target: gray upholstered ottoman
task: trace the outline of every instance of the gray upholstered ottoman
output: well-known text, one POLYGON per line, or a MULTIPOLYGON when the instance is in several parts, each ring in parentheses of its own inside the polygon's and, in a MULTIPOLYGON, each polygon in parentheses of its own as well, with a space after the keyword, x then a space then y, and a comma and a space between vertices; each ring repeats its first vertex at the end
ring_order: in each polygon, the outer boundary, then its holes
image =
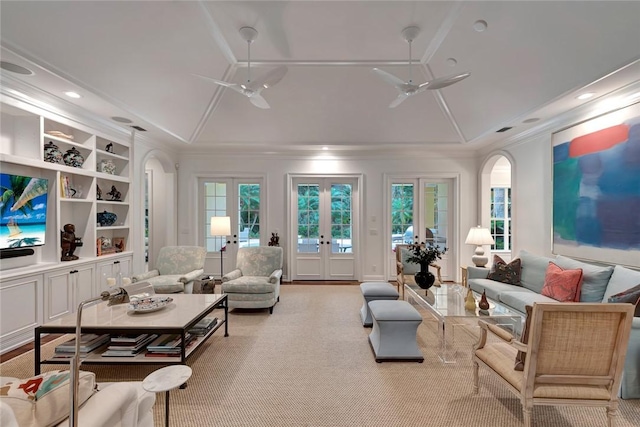
POLYGON ((368 303, 375 300, 398 300, 399 294, 395 288, 390 284, 386 282, 365 282, 360 285, 364 300, 361 310, 361 318, 364 327, 371 327, 373 323, 369 309, 368 303))
POLYGON ((421 315, 412 305, 405 301, 387 300, 376 300, 368 303, 373 321, 373 329, 369 336, 369 341, 375 355, 375 360, 379 363, 386 360, 403 360, 423 362, 424 358, 417 345, 417 329, 422 321, 421 315))

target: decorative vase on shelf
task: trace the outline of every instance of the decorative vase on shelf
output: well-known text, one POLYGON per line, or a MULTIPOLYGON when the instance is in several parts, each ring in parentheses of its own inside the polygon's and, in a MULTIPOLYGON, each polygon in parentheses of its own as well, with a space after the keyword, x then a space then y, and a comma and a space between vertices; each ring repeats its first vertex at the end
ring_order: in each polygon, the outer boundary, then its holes
POLYGON ((106 159, 101 161, 100 166, 100 171, 104 173, 111 174, 113 175, 116 174, 116 166, 114 162, 110 159, 106 159))
POLYGON ((482 310, 486 311, 488 310, 490 306, 486 296, 486 291, 483 291, 481 298, 478 304, 478 307, 482 310))
POLYGON ((109 212, 105 210, 104 212, 98 212, 97 215, 97 221, 98 225, 102 227, 105 226, 110 226, 114 225, 117 220, 117 216, 115 213, 109 212))
POLYGON ((64 159, 64 163, 68 166, 79 168, 81 168, 84 162, 84 158, 80 152, 74 147, 73 147, 67 151, 63 157, 64 159))
POLYGON ((59 164, 63 164, 64 162, 63 155, 58 146, 51 141, 44 145, 44 161, 59 164))
POLYGON ((435 277, 432 273, 428 271, 428 266, 421 266, 421 270, 415 274, 415 281, 418 286, 422 289, 428 289, 433 285, 435 281, 435 277))
POLYGON ((473 293, 471 289, 469 289, 465 300, 465 309, 469 311, 475 311, 476 307, 476 301, 473 295, 473 293))

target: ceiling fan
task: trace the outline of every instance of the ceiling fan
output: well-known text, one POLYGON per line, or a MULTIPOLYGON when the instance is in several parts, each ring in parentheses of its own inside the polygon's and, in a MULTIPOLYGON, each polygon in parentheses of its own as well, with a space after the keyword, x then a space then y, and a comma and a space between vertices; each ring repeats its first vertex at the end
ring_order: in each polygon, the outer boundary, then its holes
POLYGON ((397 98, 389 105, 389 108, 395 108, 401 103, 409 97, 427 90, 434 90, 443 88, 458 82, 470 76, 469 72, 444 77, 431 80, 418 85, 413 83, 412 78, 412 55, 411 46, 412 42, 420 32, 420 28, 413 26, 405 28, 402 32, 402 36, 409 44, 409 80, 405 81, 389 73, 378 68, 373 68, 372 71, 386 82, 391 84, 398 90, 399 94, 397 98))
POLYGON ((230 83, 205 76, 197 75, 198 76, 211 81, 217 84, 231 89, 249 98, 250 102, 257 107, 264 109, 269 109, 270 107, 266 100, 262 97, 261 92, 265 89, 275 85, 284 77, 288 70, 286 66, 282 66, 275 69, 252 81, 251 74, 250 45, 257 39, 258 31, 251 27, 242 27, 239 31, 242 37, 247 41, 248 47, 248 53, 247 82, 243 84, 230 83))

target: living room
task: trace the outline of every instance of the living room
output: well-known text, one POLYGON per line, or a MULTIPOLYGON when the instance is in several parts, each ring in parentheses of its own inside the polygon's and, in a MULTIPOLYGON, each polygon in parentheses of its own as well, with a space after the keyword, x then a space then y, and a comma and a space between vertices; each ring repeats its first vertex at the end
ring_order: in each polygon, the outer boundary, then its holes
MULTIPOLYGON (((217 278, 234 269, 242 221, 239 212, 226 212, 232 219, 232 233, 225 239, 209 234, 210 213, 203 192, 207 184, 222 183, 235 190, 239 184, 260 184, 259 232, 250 236, 266 246, 272 233, 278 233, 285 256, 283 281, 394 281, 396 273, 392 244, 395 231, 391 213, 392 186, 409 184, 417 190, 427 185, 447 184, 446 239, 448 248, 444 281, 462 281, 461 267, 469 266, 476 246, 464 244, 468 231, 477 225, 491 227, 491 172, 499 157, 509 160, 511 179, 510 247, 502 254, 507 261, 523 250, 549 257, 558 253, 554 239, 554 135, 606 114, 638 105, 640 88, 638 4, 634 2, 544 2, 540 5, 485 2, 208 2, 5 2, 0 5, 2 60, 33 71, 33 76, 2 68, 2 172, 54 178, 59 171, 42 173, 41 162, 19 164, 20 144, 8 132, 22 115, 68 124, 127 148, 128 166, 128 175, 112 182, 122 192, 128 211, 111 200, 99 202, 82 172, 78 182, 93 201, 55 208, 45 247, 36 247, 34 255, 2 260, 3 287, 18 276, 66 267, 59 259, 59 228, 64 227, 63 214, 76 219, 76 235, 85 241, 76 253, 97 265, 111 257, 126 256, 128 277, 153 268, 160 248, 172 245, 208 246, 205 272, 217 278), (295 252, 299 241, 297 190, 300 184, 331 185, 332 181, 353 186, 354 201, 349 250, 317 258, 295 252), (375 67, 408 81, 410 68, 417 83, 469 71, 470 76, 441 89, 424 91, 389 109, 398 92, 371 70, 375 67), (108 209, 127 221, 107 237, 126 237, 126 251, 102 258, 89 251, 103 230, 86 219, 108 209), (260 109, 243 95, 196 75, 228 82, 246 82, 249 71, 256 79, 281 66, 289 68, 281 80, 261 92, 271 109, 260 109), (255 27, 254 41, 247 42, 239 28, 255 27), (408 44, 403 29, 419 27, 415 40, 408 44), (62 93, 71 89, 83 97, 73 101, 62 93), (575 99, 587 91, 594 94, 591 99, 575 99)), ((16 295, 3 293, 3 307, 32 316, 3 336, 2 350, 14 348, 33 335, 33 325, 44 323, 46 310, 15 303, 44 296, 45 291, 16 295)), ((96 292, 106 287, 106 276, 94 269, 90 272, 96 292)), ((415 206, 416 229, 430 226, 419 206, 415 206)), ((266 312, 255 316, 239 315, 238 332, 266 312)), ((284 300, 272 314, 293 321, 284 300)), ((618 261, 577 253, 572 257, 613 264, 618 261)), ((640 267, 636 250, 622 264, 636 270, 640 267)), ((41 156, 42 137, 26 158, 41 156)), ((230 194, 226 204, 235 207, 237 194, 230 194)), ((463 420, 450 421, 449 425, 465 425, 463 420)), ((107 146, 95 145, 103 156, 107 146)), ((315 299, 320 291, 307 287, 315 299)), ((236 351, 222 357, 242 357, 236 351)))

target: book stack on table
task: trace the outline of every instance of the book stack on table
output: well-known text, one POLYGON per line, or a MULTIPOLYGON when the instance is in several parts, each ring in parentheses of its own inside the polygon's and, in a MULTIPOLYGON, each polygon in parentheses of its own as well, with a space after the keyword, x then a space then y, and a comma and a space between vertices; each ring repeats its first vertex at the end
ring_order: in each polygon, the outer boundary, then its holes
MULTIPOLYGON (((81 334, 80 349, 80 357, 83 358, 89 353, 108 342, 110 338, 110 334, 81 334)), ((74 338, 60 345, 56 346, 55 351, 54 359, 71 359, 75 353, 76 347, 76 339, 74 338)))
POLYGON ((137 335, 126 335, 112 336, 110 340, 110 344, 106 351, 102 353, 102 357, 133 357, 145 350, 146 346, 159 336, 156 334, 139 334, 137 335))
MULTIPOLYGON (((146 357, 157 357, 180 356, 182 345, 181 334, 162 334, 153 341, 147 346, 147 351, 145 354, 146 357)), ((188 332, 185 335, 185 348, 195 339, 195 335, 188 332)))
POLYGON ((217 317, 209 318, 210 317, 205 317, 198 322, 193 328, 189 330, 189 334, 190 333, 197 336, 203 336, 207 334, 212 328, 216 326, 218 319, 217 317))

